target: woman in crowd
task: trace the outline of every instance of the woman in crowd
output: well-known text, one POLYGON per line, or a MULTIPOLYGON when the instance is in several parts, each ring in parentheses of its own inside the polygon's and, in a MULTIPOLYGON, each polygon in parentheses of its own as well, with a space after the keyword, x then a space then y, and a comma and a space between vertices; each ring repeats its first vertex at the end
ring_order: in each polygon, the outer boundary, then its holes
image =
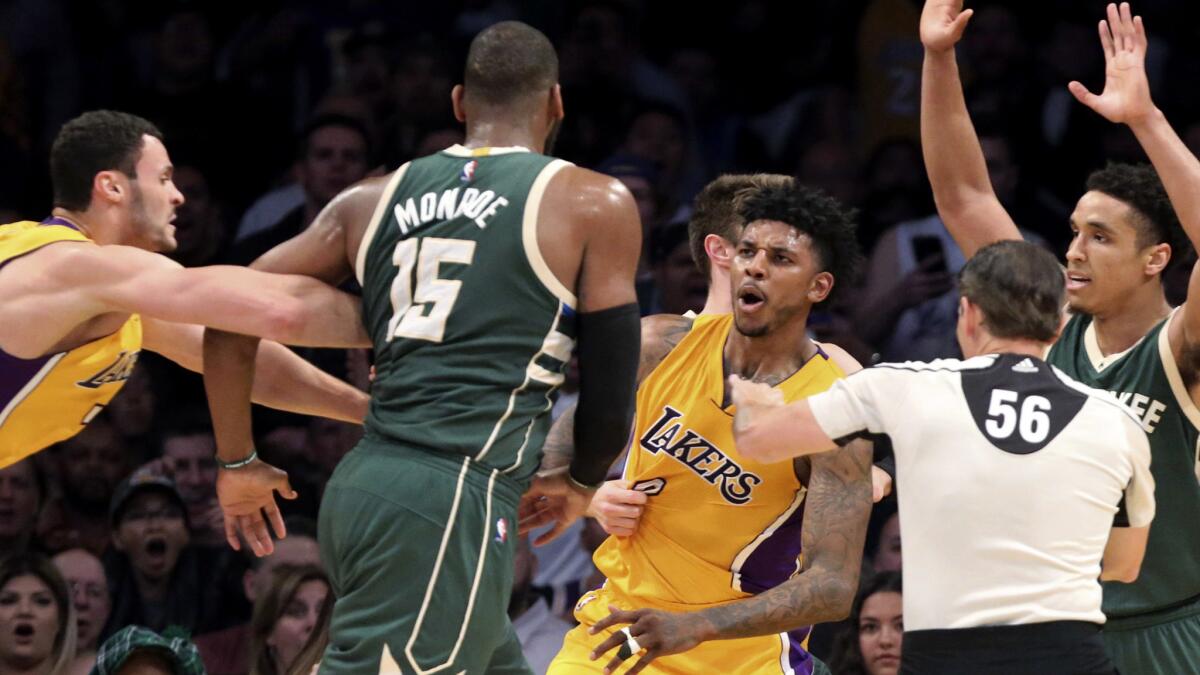
POLYGON ((264 595, 260 596, 255 604, 251 625, 252 637, 250 675, 285 675, 292 672, 298 656, 314 632, 324 633, 320 624, 328 621, 329 613, 322 611, 332 600, 328 578, 320 568, 310 565, 293 566, 283 565, 276 569, 270 586, 264 595))
POLYGON ((0 675, 63 675, 69 667, 75 654, 77 627, 68 586, 52 563, 43 556, 32 554, 17 554, 0 561, 0 675))
POLYGON ((883 572, 872 577, 861 588, 853 604, 848 629, 839 635, 834 644, 833 656, 829 664, 834 675, 895 675, 899 672, 903 631, 901 575, 896 572, 883 572))

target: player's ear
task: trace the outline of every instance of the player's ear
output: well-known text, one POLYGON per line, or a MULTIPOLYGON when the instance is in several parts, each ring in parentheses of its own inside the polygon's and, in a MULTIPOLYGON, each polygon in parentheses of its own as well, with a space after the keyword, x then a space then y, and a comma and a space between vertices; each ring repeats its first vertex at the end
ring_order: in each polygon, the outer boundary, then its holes
POLYGON ((99 199, 110 204, 120 203, 127 189, 127 178, 120 171, 107 170, 98 172, 93 178, 93 200, 99 199))
POLYGON ((549 103, 549 119, 552 121, 562 120, 565 115, 565 111, 562 96, 560 84, 556 83, 550 90, 549 103))
POLYGON ((1159 243, 1145 249, 1148 254, 1145 264, 1145 272, 1148 276, 1152 276, 1160 274, 1165 270, 1171 258, 1171 249, 1169 244, 1165 243, 1159 243))
POLYGON ((834 278, 832 274, 828 272, 819 272, 812 280, 807 294, 810 302, 814 304, 818 303, 826 299, 831 292, 834 286, 834 278))
POLYGON ((707 234, 704 240, 704 247, 705 253, 713 265, 725 270, 729 269, 731 262, 733 247, 727 240, 718 235, 712 234, 707 234))
POLYGON ((465 112, 463 103, 464 93, 464 88, 462 84, 458 84, 453 87, 451 94, 453 114, 458 122, 466 122, 465 112))

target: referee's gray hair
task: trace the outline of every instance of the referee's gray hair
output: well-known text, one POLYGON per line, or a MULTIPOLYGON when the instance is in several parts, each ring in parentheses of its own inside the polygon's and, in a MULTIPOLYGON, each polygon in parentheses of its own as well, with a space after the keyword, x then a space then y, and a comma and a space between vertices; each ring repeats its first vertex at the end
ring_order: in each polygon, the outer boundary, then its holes
POLYGON ((1037 245, 1017 239, 993 243, 979 250, 962 268, 958 277, 960 294, 982 310, 984 327, 995 337, 1026 339, 1044 342, 1053 340, 1058 330, 1065 302, 1065 281, 1062 266, 1052 253, 1037 245))

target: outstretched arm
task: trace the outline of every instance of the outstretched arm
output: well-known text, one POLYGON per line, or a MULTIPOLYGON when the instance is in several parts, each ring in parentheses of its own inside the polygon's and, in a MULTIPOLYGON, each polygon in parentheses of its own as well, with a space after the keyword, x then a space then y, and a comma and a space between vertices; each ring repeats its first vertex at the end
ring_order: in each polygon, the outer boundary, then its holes
POLYGON ((736 409, 733 426, 734 437, 738 452, 749 459, 768 463, 833 450, 838 446, 818 424, 807 399, 784 403, 781 392, 762 383, 751 382, 734 375, 729 378, 736 409))
MULTIPOLYGON (((301 235, 273 249, 255 262, 254 267, 275 272, 303 275, 336 284, 348 275, 366 223, 370 219, 384 182, 375 178, 355 186, 334 198, 301 235)), ((209 328, 204 337, 205 386, 218 446, 218 458, 223 462, 235 462, 254 455, 250 402, 256 375, 254 366, 259 338, 209 328)), ((240 549, 237 533, 243 533, 256 555, 267 555, 274 549, 263 513, 269 518, 277 536, 286 536, 273 494, 294 495, 284 473, 256 458, 245 467, 220 471, 217 485, 218 495, 225 517, 227 539, 233 548, 240 549)), ((319 323, 346 320, 324 316, 314 318, 319 323)), ((363 331, 361 317, 356 317, 356 328, 363 331)), ((356 311, 361 313, 361 303, 355 298, 356 311)))
MULTIPOLYGON (((1188 148, 1153 102, 1145 69, 1147 38, 1141 16, 1133 16, 1128 3, 1107 5, 1107 18, 1099 23, 1100 41, 1105 54, 1106 72, 1104 91, 1097 96, 1079 82, 1070 82, 1069 89, 1079 101, 1112 122, 1126 124, 1134 133, 1162 181, 1181 224, 1193 246, 1200 246, 1200 162, 1188 148)), ((1189 282, 1188 295, 1180 320, 1173 321, 1169 329, 1170 344, 1177 360, 1185 347, 1200 343, 1200 302, 1191 302, 1192 296, 1200 296, 1200 276, 1193 273, 1189 282)), ((1172 255, 1182 255, 1181 251, 1172 251, 1172 255)))
POLYGON ((79 302, 87 304, 90 317, 109 312, 130 312, 165 321, 205 325, 236 332, 256 335, 287 344, 332 347, 367 346, 369 342, 361 320, 361 311, 358 300, 316 279, 292 274, 271 274, 236 266, 185 268, 162 256, 131 247, 80 245, 60 248, 53 253, 65 257, 55 265, 66 282, 78 290, 79 302))
MULTIPOLYGON (((252 398, 254 403, 299 414, 318 416, 360 424, 366 415, 368 398, 364 392, 318 369, 284 346, 270 341, 264 341, 259 345, 254 364, 256 373, 253 383, 252 398)), ((143 346, 172 360, 183 367, 196 372, 203 372, 203 344, 204 328, 198 325, 173 323, 143 318, 143 346)))
POLYGON ((925 47, 921 99, 921 142, 926 166, 939 215, 968 259, 985 245, 1004 239, 1021 239, 1020 232, 998 199, 991 184, 981 146, 967 110, 954 50, 974 10, 962 10, 962 0, 927 0, 921 19, 920 36, 925 47))

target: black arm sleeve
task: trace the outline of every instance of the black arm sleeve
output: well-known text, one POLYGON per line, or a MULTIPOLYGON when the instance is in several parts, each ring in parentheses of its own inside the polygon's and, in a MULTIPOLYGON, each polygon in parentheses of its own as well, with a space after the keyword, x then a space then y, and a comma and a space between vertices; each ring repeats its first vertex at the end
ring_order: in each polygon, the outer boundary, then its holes
POLYGON ((580 376, 580 389, 574 424, 574 439, 575 453, 570 466, 570 477, 583 485, 598 486, 604 481, 609 467, 623 449, 629 437, 634 415, 636 380, 640 351, 641 328, 638 305, 631 303, 599 311, 580 314, 578 318, 578 349, 580 376))

